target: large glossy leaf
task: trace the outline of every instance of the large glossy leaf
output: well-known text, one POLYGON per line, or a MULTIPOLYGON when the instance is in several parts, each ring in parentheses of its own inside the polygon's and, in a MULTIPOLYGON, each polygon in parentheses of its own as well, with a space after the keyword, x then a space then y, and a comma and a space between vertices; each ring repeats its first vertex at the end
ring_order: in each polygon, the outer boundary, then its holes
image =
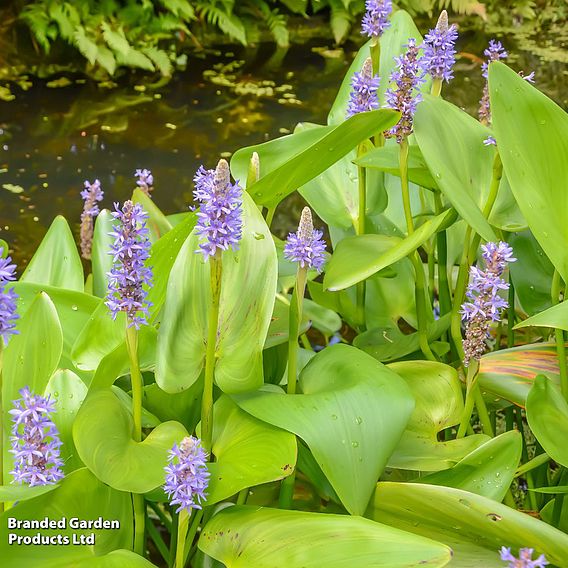
POLYGON ((520 233, 512 234, 509 242, 513 249, 517 262, 509 264, 509 271, 515 287, 515 293, 522 307, 530 316, 543 311, 551 306, 551 286, 554 268, 542 249, 530 231, 525 231, 520 233))
POLYGON ((152 241, 156 241, 172 229, 172 226, 170 222, 163 213, 152 200, 152 198, 145 194, 141 189, 138 188, 134 190, 132 199, 134 203, 140 204, 148 216, 147 226, 149 229, 152 241))
POLYGON ((450 468, 475 449, 489 439, 483 435, 475 435, 443 442, 438 442, 438 432, 459 423, 463 410, 463 400, 461 386, 455 369, 441 363, 422 361, 405 361, 391 364, 387 366, 405 380, 416 401, 416 406, 400 442, 389 459, 389 466, 394 468, 427 471, 436 471, 450 468))
POLYGON ((383 470, 405 427, 413 407, 413 400, 404 382, 394 373, 363 352, 347 345, 335 345, 324 350, 313 358, 301 373, 299 382, 302 394, 286 395, 277 387, 266 385, 259 391, 233 397, 239 406, 257 418, 294 433, 304 440, 345 506, 353 514, 360 514, 364 511, 376 481, 383 470))
MULTIPOLYGON (((380 72, 381 82, 378 90, 379 104, 384 107, 384 95, 389 85, 389 78, 396 65, 395 58, 403 53, 409 38, 415 38, 417 46, 422 43, 422 38, 411 16, 405 10, 398 10, 391 16, 391 24, 381 37, 380 72)), ((369 46, 371 42, 367 42, 359 50, 353 62, 349 68, 343 80, 335 100, 328 116, 328 124, 336 124, 345 120, 346 112, 350 95, 353 74, 360 71, 366 58, 370 56, 369 46)), ((422 88, 425 92, 430 89, 429 80, 423 84, 422 88)))
POLYGON ((91 260, 93 279, 93 294, 98 297, 103 297, 107 295, 108 281, 107 274, 111 269, 113 262, 113 256, 109 254, 111 245, 115 241, 110 234, 113 229, 113 218, 109 210, 103 209, 96 218, 93 237, 91 256, 91 260))
POLYGON ((500 398, 508 400, 519 406, 524 407, 529 392, 537 375, 544 374, 556 384, 560 384, 558 358, 555 344, 549 343, 537 343, 489 353, 481 358, 478 376, 478 381, 484 395, 493 396, 496 401, 500 398))
POLYGON ((21 278, 22 282, 31 282, 80 291, 84 291, 84 278, 81 260, 72 234, 68 224, 64 217, 58 215, 54 220, 45 236, 28 265, 21 278))
POLYGON ((454 210, 449 210, 422 224, 415 232, 404 239, 372 234, 360 235, 346 238, 339 242, 326 269, 324 280, 324 287, 331 291, 342 290, 363 280, 409 255, 431 238, 438 230, 451 224, 455 218, 454 210))
MULTIPOLYGON (((131 498, 129 494, 116 491, 101 482, 85 467, 68 475, 60 482, 60 486, 48 493, 20 503, 5 512, 0 519, 0 556, 3 568, 17 568, 24 565, 28 565, 40 568, 83 566, 92 566, 88 561, 95 555, 104 555, 116 549, 131 548, 133 535, 131 498), (20 520, 49 518, 54 521, 66 520, 67 524, 66 528, 44 529, 38 531, 44 536, 54 536, 61 535, 69 538, 71 543, 73 533, 80 535, 95 534, 95 546, 59 545, 9 545, 8 533, 24 536, 32 536, 38 532, 21 529, 8 529, 7 517, 20 520), (100 517, 105 520, 119 521, 120 529, 74 529, 69 526, 69 519, 94 520, 100 517)), ((148 566, 148 564, 131 564, 125 563, 120 566, 148 566)), ((108 566, 102 562, 93 566, 108 566)))
POLYGON ((55 307, 63 331, 63 352, 66 356, 70 356, 73 344, 82 329, 86 324, 90 316, 99 304, 99 300, 88 294, 44 285, 26 282, 15 282, 13 287, 18 295, 18 313, 23 316, 29 309, 37 295, 41 292, 47 294, 55 307))
POLYGON ((449 470, 434 473, 421 478, 419 483, 424 483, 458 488, 487 497, 496 501, 502 501, 510 486, 521 457, 522 449, 522 437, 518 431, 509 431, 488 441, 470 453, 449 470))
POLYGON ((568 302, 562 302, 553 306, 524 320, 515 326, 515 329, 532 326, 537 327, 547 327, 568 330, 568 302))
POLYGON ((53 374, 46 387, 45 394, 49 394, 55 402, 56 412, 51 416, 59 433, 59 437, 63 444, 61 448, 61 456, 64 462, 64 471, 68 473, 84 465, 77 455, 72 436, 72 426, 78 411, 87 394, 87 387, 77 375, 68 369, 60 369, 53 374))
MULTIPOLYGON (((215 380, 224 392, 236 392, 258 388, 262 382, 262 352, 272 314, 276 289, 277 269, 276 251, 268 228, 252 199, 245 192, 243 204, 243 235, 238 252, 225 251, 222 258, 223 263, 219 321, 217 333, 215 380)), ((198 253, 198 235, 194 231, 184 244, 175 263, 169 281, 164 316, 159 332, 156 368, 156 382, 166 392, 178 392, 191 386, 198 378, 204 365, 208 324, 207 311, 211 300, 210 265, 198 253)))
POLYGON ((549 562, 563 568, 568 567, 568 536, 560 531, 533 517, 479 495, 458 489, 432 485, 385 482, 378 484, 373 506, 369 510, 368 515, 375 520, 401 529, 445 543, 452 548, 453 556, 450 566, 458 568, 502 568, 499 551, 503 545, 517 550, 522 547, 533 548, 538 554, 545 553, 549 562))
POLYGON ((262 174, 265 161, 263 155, 264 147, 249 147, 236 153, 231 165, 234 176, 238 179, 241 169, 234 164, 236 160, 248 164, 253 151, 259 154, 261 166, 261 178, 247 189, 256 203, 270 207, 274 207, 288 195, 326 170, 362 142, 375 134, 396 124, 399 114, 391 110, 383 109, 354 115, 339 126, 323 129, 312 129, 290 136, 286 142, 294 144, 293 137, 303 135, 301 140, 315 141, 303 150, 291 147, 293 153, 290 158, 273 169, 269 169, 267 174, 262 174))
POLYGON ((557 387, 544 376, 538 375, 527 397, 526 408, 527 419, 531 430, 548 455, 561 465, 568 467, 568 449, 566 445, 566 440, 568 436, 568 404, 557 387))
POLYGON ((568 177, 568 114, 550 99, 502 63, 490 65, 489 78, 493 127, 507 177, 516 200, 535 237, 564 280, 568 282, 568 258, 565 243, 568 238, 568 206, 565 181, 568 177))
POLYGON ((296 440, 294 435, 252 417, 238 407, 228 396, 224 395, 216 402, 214 407, 213 450, 215 461, 208 466, 211 473, 206 504, 211 505, 231 496, 245 488, 281 479, 291 474, 296 462, 296 440))
POLYGON ((139 493, 151 491, 164 483, 164 468, 167 462, 167 456, 174 443, 178 443, 187 435, 187 431, 181 424, 172 421, 160 424, 141 442, 135 442, 132 438, 133 418, 111 390, 100 390, 90 395, 82 405, 73 425, 73 437, 79 456, 87 466, 101 481, 118 490, 139 493))
POLYGON ((58 485, 38 485, 34 486, 22 485, 5 485, 0 487, 0 502, 7 502, 24 501, 52 491, 58 487, 58 485))
POLYGON ((437 97, 425 96, 425 100, 418 105, 415 117, 415 135, 425 160, 440 189, 458 212, 485 240, 492 241, 496 239, 494 231, 482 213, 492 176, 493 148, 484 146, 483 141, 489 134, 489 130, 456 106, 437 97))
POLYGON ((290 568, 294 567, 311 568, 382 568, 441 567, 447 565, 451 557, 450 549, 432 540, 417 537, 390 527, 357 517, 241 506, 228 507, 215 515, 205 527, 198 543, 201 550, 232 568, 290 568))

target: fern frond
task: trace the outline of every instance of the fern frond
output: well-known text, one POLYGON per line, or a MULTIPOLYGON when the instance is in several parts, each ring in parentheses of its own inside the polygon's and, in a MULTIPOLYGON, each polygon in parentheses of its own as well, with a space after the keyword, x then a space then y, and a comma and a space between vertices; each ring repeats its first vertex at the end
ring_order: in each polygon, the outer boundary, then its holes
POLYGON ((145 47, 140 50, 153 62, 155 66, 160 72, 162 76, 167 77, 171 76, 173 68, 170 60, 167 53, 163 50, 155 47, 145 47))
POLYGON ((43 48, 46 53, 49 53, 50 49, 50 42, 47 36, 47 32, 49 27, 50 21, 49 17, 46 15, 44 7, 39 4, 33 4, 25 7, 18 18, 27 24, 33 36, 39 45, 43 48))
POLYGON ((117 64, 126 66, 130 67, 134 67, 149 71, 155 71, 154 65, 150 59, 145 55, 141 52, 135 49, 131 48, 126 54, 115 53, 117 64))
POLYGON ((188 21, 195 18, 195 13, 194 9, 191 5, 187 0, 159 0, 159 3, 167 10, 176 16, 184 19, 188 21))
POLYGON ((111 75, 113 75, 116 69, 117 63, 114 55, 110 49, 103 45, 99 45, 97 51, 96 62, 111 75))
POLYGON ((95 41, 87 36, 85 28, 80 25, 75 31, 73 35, 73 43, 85 58, 93 65, 95 64, 98 52, 98 47, 95 41))
POLYGON ((61 4, 57 3, 49 5, 48 13, 49 17, 55 22, 59 28, 59 35, 64 39, 68 41, 72 41, 74 32, 81 23, 79 14, 76 8, 67 2, 61 4))
POLYGON ((345 2, 338 0, 329 0, 331 12, 330 23, 336 44, 341 44, 342 42, 347 36, 351 27, 352 20, 350 14, 345 8, 345 2))
POLYGON ((104 39, 107 44, 113 51, 122 55, 126 55, 131 48, 131 46, 125 35, 124 31, 121 26, 115 31, 105 20, 101 24, 102 34, 104 39))
POLYGON ((235 39, 245 45, 247 45, 245 28, 242 22, 237 16, 232 13, 227 12, 215 5, 205 2, 199 4, 196 8, 199 14, 210 24, 216 26, 222 31, 235 39))

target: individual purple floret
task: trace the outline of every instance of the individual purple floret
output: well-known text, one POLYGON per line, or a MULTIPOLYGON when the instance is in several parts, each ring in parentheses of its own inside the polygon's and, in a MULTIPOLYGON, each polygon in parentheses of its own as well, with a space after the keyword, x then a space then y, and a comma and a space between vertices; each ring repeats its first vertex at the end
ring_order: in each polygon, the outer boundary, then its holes
POLYGON ((423 57, 422 61, 424 69, 434 79, 438 79, 448 81, 453 78, 453 66, 455 62, 455 43, 458 37, 457 28, 454 24, 448 27, 448 16, 446 10, 442 10, 436 26, 425 35, 423 46, 423 57))
POLYGON ((471 267, 470 274, 472 278, 466 294, 469 301, 464 302, 461 309, 462 319, 466 321, 465 338, 463 342, 464 356, 464 365, 468 367, 472 359, 479 360, 487 348, 485 341, 489 336, 489 332, 492 322, 500 321, 501 310, 508 307, 508 302, 499 295, 500 290, 507 290, 510 286, 501 277, 508 263, 515 261, 511 247, 504 242, 494 243, 490 242, 482 247, 482 256, 485 262, 486 267, 484 271, 476 267, 471 267))
POLYGON ((489 146, 491 145, 496 146, 497 144, 495 139, 493 136, 489 136, 485 139, 484 139, 483 143, 485 146, 489 146))
POLYGON ((480 101, 480 107, 478 113, 479 119, 483 124, 490 125, 491 120, 490 102, 488 80, 488 69, 490 63, 508 57, 508 54, 505 50, 500 42, 495 40, 490 40, 488 48, 484 50, 484 55, 488 58, 482 65, 482 75, 486 80, 484 87, 482 98, 480 101))
POLYGON ((390 82, 395 84, 386 91, 386 107, 401 112, 402 116, 398 123, 391 129, 384 133, 386 138, 395 136, 399 143, 413 132, 413 118, 417 105, 422 99, 419 86, 424 80, 423 71, 419 57, 419 49, 414 38, 409 38, 405 53, 395 59, 398 65, 391 74, 390 82))
POLYGON ((379 105, 377 92, 380 82, 379 75, 373 75, 371 58, 367 58, 364 63, 361 72, 354 72, 351 84, 351 92, 346 115, 349 117, 359 113, 378 109, 379 105))
POLYGON ((60 458, 60 453, 59 449, 62 444, 60 440, 58 431, 50 416, 55 410, 54 403, 48 398, 31 394, 27 386, 19 391, 22 398, 14 401, 14 408, 8 412, 12 415, 13 425, 11 431, 11 447, 10 451, 14 456, 13 483, 25 484, 31 486, 55 484, 64 477, 62 470, 63 462, 60 458))
POLYGON ((500 553, 501 560, 509 562, 508 568, 543 568, 549 564, 546 559, 544 554, 541 554, 537 559, 532 560, 534 549, 528 548, 521 548, 519 551, 519 557, 517 558, 512 555, 510 546, 509 548, 502 546, 500 553))
POLYGON ((392 0, 365 0, 366 11, 362 21, 361 29, 361 33, 368 36, 368 37, 379 38, 390 25, 389 17, 392 11, 392 0))
POLYGON ((198 212, 197 233, 202 239, 197 252, 201 252, 205 260, 221 251, 232 249, 237 250, 242 234, 242 189, 237 181, 231 185, 229 164, 222 158, 215 169, 206 170, 201 166, 194 177, 194 199, 202 205, 198 212))
POLYGON ((16 267, 10 256, 2 257, 4 251, 0 246, 0 338, 7 344, 11 335, 19 333, 15 328, 15 323, 18 318, 16 301, 18 296, 12 288, 7 289, 9 282, 14 281, 16 277, 15 273, 16 267))
POLYGON ((136 169, 135 176, 138 178, 136 183, 139 188, 149 197, 154 188, 153 187, 154 182, 152 174, 150 170, 144 169, 136 169))
POLYGON ((87 260, 91 260, 92 243, 94 227, 94 219, 99 213, 99 209, 98 202, 102 201, 104 194, 101 188, 100 182, 97 178, 93 183, 85 180, 84 185, 85 189, 80 194, 84 201, 84 208, 81 217, 80 235, 81 243, 80 242, 82 256, 87 260))
POLYGON ((207 454, 201 445, 201 440, 192 436, 184 438, 179 445, 175 444, 169 454, 168 460, 169 464, 165 467, 166 479, 164 489, 170 499, 170 505, 179 505, 177 513, 184 509, 190 514, 192 509, 202 509, 201 502, 206 500, 206 490, 208 486, 210 473, 207 468, 207 454))
POLYGON ((313 268, 320 272, 322 271, 325 260, 325 253, 326 243, 322 240, 323 232, 315 229, 314 229, 310 207, 304 207, 301 216, 300 222, 296 233, 289 233, 285 243, 284 252, 285 258, 293 262, 298 262, 301 268, 313 268))
POLYGON ((114 231, 109 234, 116 238, 109 252, 114 258, 113 267, 107 274, 109 280, 106 304, 115 320, 119 312, 126 312, 129 326, 133 326, 137 329, 143 324, 147 323, 146 318, 150 304, 146 301, 147 293, 146 286, 150 286, 152 282, 152 271, 145 264, 150 255, 150 243, 146 226, 147 215, 140 204, 135 204, 129 200, 124 203, 122 210, 115 202, 115 210, 112 214, 118 223, 114 231))

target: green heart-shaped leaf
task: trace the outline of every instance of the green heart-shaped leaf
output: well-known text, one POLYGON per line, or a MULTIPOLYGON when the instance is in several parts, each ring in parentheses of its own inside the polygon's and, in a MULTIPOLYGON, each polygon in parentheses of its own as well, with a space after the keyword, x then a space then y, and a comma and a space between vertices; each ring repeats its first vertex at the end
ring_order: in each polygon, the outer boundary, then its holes
POLYGON ((73 235, 65 218, 61 216, 57 216, 30 261, 20 280, 24 282, 31 282, 84 292, 84 277, 82 264, 73 235))
POLYGON ((161 424, 156 428, 141 442, 135 442, 132 438, 133 423, 132 417, 112 391, 108 390, 101 390, 95 392, 86 399, 77 415, 73 427, 73 437, 79 456, 91 471, 103 482, 118 490, 136 493, 143 493, 153 490, 164 483, 164 468, 167 463, 168 451, 186 436, 187 432, 181 424, 172 421, 161 424))
POLYGON ((403 436, 389 460, 389 466, 394 468, 427 471, 437 471, 451 467, 476 448, 489 439, 486 435, 478 435, 442 442, 438 442, 438 432, 459 423, 463 412, 463 399, 460 383, 455 369, 442 363, 422 361, 405 361, 391 364, 387 366, 405 380, 416 401, 416 405, 403 436))
POLYGON ((382 472, 402 433, 413 408, 413 400, 407 387, 397 375, 363 352, 347 345, 335 345, 324 350, 313 358, 300 375, 300 387, 304 394, 286 395, 277 387, 268 384, 260 391, 235 396, 234 399, 240 407, 257 418, 294 433, 304 440, 345 506, 353 514, 360 514, 364 511, 376 481, 382 472))
POLYGON ((420 537, 358 517, 241 506, 227 507, 215 515, 206 525, 199 540, 199 548, 207 554, 233 568, 282 568, 286 567, 319 568, 400 568, 443 567, 451 560, 451 552, 449 548, 432 540, 420 537))
MULTIPOLYGON (((243 233, 238 252, 226 251, 222 257, 222 276, 219 321, 217 335, 215 380, 224 392, 236 392, 258 388, 262 382, 262 353, 273 310, 277 275, 277 259, 274 244, 268 228, 257 207, 247 193, 243 194, 243 233)), ((178 392, 191 386, 198 378, 204 365, 208 324, 207 311, 211 301, 210 266, 198 252, 199 238, 195 230, 184 244, 173 267, 168 285, 163 321, 159 329, 156 368, 156 383, 167 392, 178 392)))

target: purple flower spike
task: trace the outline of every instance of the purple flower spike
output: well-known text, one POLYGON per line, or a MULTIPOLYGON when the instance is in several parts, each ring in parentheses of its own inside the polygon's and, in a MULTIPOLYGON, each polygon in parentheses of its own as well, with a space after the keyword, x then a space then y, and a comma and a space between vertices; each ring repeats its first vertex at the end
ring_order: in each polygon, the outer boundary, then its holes
POLYGON ((462 319, 466 321, 465 338, 463 342, 464 356, 464 365, 468 367, 472 359, 479 360, 487 348, 485 341, 490 336, 489 332, 492 322, 500 321, 501 310, 508 308, 508 302, 499 296, 499 290, 508 290, 509 286, 501 277, 508 263, 515 261, 511 247, 504 242, 494 243, 490 242, 482 247, 482 256, 486 266, 485 271, 475 267, 471 267, 470 272, 472 279, 468 287, 466 295, 468 299, 461 307, 462 319))
POLYGON ((16 310, 17 308, 16 304, 17 296, 13 288, 8 289, 8 283, 15 280, 15 274, 16 266, 12 264, 12 260, 10 256, 3 258, 3 248, 0 247, 0 338, 7 344, 11 335, 19 333, 15 328, 15 322, 19 317, 16 310))
POLYGON ((130 200, 125 202, 122 209, 115 202, 115 210, 112 214, 119 224, 110 235, 114 237, 115 241, 109 252, 114 258, 112 270, 108 273, 109 283, 106 304, 115 320, 119 312, 126 312, 129 326, 134 326, 137 330, 143 324, 147 324, 148 307, 146 286, 150 286, 152 281, 152 270, 144 265, 150 255, 150 243, 146 226, 147 215, 139 204, 135 204, 130 200))
POLYGON ((323 232, 314 229, 310 207, 304 207, 298 229, 297 233, 289 233, 284 248, 284 254, 285 258, 293 262, 298 262, 301 268, 313 268, 320 272, 322 271, 325 260, 325 251, 326 243, 322 240, 323 232))
POLYGON ((532 560, 534 549, 528 548, 521 548, 519 551, 519 557, 517 558, 511 554, 511 549, 503 546, 500 552, 500 557, 502 561, 509 561, 508 568, 543 568, 550 564, 546 559, 544 554, 541 554, 537 559, 532 560))
POLYGON ((391 129, 385 132, 385 137, 395 137, 399 143, 413 132, 413 118, 417 104, 423 99, 419 90, 420 83, 424 82, 422 65, 419 59, 419 51, 414 38, 409 38, 406 52, 396 59, 397 67, 391 74, 390 81, 395 84, 386 91, 386 107, 401 112, 402 116, 398 123, 391 129))
POLYGON ((197 233, 202 239, 199 250, 205 259, 230 248, 237 250, 242 234, 242 189, 238 183, 231 184, 229 164, 222 158, 215 169, 205 170, 202 165, 198 170, 194 178, 195 187, 194 192, 194 199, 202 204, 197 214, 197 233))
POLYGON ((423 51, 423 63, 425 71, 430 74, 433 79, 438 79, 448 81, 453 78, 453 73, 452 69, 455 62, 455 43, 458 37, 457 28, 454 24, 448 27, 448 17, 445 9, 441 13, 435 28, 429 31, 424 38, 423 51))
POLYGON ((31 394, 27 386, 19 391, 22 398, 14 401, 14 408, 8 412, 12 415, 13 425, 11 431, 11 447, 10 451, 14 456, 13 483, 27 484, 31 486, 55 484, 64 477, 61 467, 63 466, 59 449, 62 444, 60 440, 58 431, 50 416, 55 410, 54 403, 50 399, 31 394))
POLYGON ((367 57, 360 72, 355 72, 351 82, 351 93, 346 115, 349 117, 359 113, 378 109, 379 105, 377 92, 380 82, 379 76, 372 73, 372 59, 367 57))
POLYGON ((166 479, 164 489, 170 499, 170 505, 179 505, 177 513, 184 509, 190 514, 192 509, 202 509, 201 502, 206 500, 206 491, 209 481, 210 474, 207 468, 207 454, 201 446, 201 441, 197 438, 190 436, 183 439, 179 446, 175 443, 169 454, 169 464, 165 467, 166 479))
POLYGON ((152 174, 150 170, 144 169, 136 169, 135 176, 138 178, 136 183, 139 188, 149 197, 154 188, 153 187, 154 182, 152 174))
POLYGON ((367 35, 368 37, 379 38, 390 25, 389 17, 390 17, 392 10, 392 0, 365 0, 366 11, 362 21, 361 32, 363 35, 367 35))
POLYGON ((87 260, 91 259, 92 242, 94 227, 94 219, 99 213, 99 209, 98 202, 102 201, 104 194, 101 188, 100 182, 97 178, 92 184, 88 181, 83 182, 85 188, 80 194, 84 201, 84 208, 81 217, 80 235, 81 241, 80 245, 82 257, 87 260))
POLYGON ((489 125, 491 121, 490 100, 488 82, 488 69, 490 63, 508 57, 508 54, 505 50, 500 42, 495 40, 490 40, 488 48, 484 50, 484 55, 488 58, 482 65, 482 75, 486 80, 484 87, 482 98, 480 101, 480 107, 478 112, 479 120, 484 124, 489 125))

